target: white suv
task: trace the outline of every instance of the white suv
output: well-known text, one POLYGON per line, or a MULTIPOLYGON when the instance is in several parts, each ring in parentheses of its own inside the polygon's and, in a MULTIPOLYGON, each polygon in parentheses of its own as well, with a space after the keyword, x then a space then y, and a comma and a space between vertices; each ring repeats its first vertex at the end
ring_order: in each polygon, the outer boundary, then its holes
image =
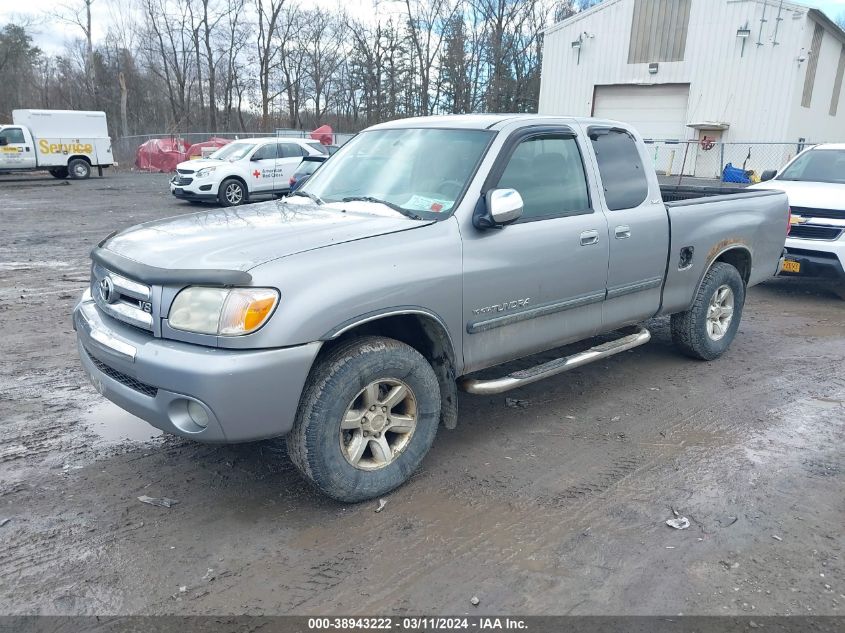
POLYGON ((791 211, 791 230, 786 242, 786 255, 782 274, 827 278, 834 281, 837 292, 845 299, 845 144, 826 144, 815 146, 800 153, 778 173, 766 172, 762 176, 764 181, 749 188, 782 190, 788 194, 791 211))
POLYGON ((280 195, 289 192, 289 180, 304 156, 326 155, 329 151, 316 140, 272 137, 246 139, 235 141, 219 149, 208 158, 183 162, 177 165, 176 174, 170 182, 171 193, 176 197, 194 203, 215 201, 224 206, 233 206, 248 203, 252 197, 259 195, 280 195))

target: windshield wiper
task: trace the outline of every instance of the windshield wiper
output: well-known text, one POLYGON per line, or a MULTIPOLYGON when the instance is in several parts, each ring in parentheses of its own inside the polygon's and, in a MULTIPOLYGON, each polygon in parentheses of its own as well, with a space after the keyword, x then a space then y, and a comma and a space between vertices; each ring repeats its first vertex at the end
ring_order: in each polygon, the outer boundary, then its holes
POLYGON ((319 197, 309 192, 301 190, 297 190, 289 194, 289 196, 300 196, 308 198, 317 204, 320 205, 324 204, 324 201, 319 197))
POLYGON ((415 220, 422 220, 423 218, 409 210, 403 208, 391 202, 370 196, 349 196, 342 199, 343 202, 361 201, 381 204, 400 213, 405 216, 415 220))

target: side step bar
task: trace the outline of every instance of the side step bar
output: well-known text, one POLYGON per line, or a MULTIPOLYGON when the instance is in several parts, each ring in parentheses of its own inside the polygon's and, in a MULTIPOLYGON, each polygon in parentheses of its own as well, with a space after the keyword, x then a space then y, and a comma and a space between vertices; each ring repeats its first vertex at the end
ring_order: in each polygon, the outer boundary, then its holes
POLYGON ((580 353, 552 360, 528 369, 518 371, 501 378, 486 380, 464 378, 459 381, 459 387, 470 394, 487 395, 497 394, 528 385, 541 380, 614 355, 629 350, 647 343, 651 337, 650 331, 643 327, 638 327, 635 332, 613 341, 607 342, 580 353))

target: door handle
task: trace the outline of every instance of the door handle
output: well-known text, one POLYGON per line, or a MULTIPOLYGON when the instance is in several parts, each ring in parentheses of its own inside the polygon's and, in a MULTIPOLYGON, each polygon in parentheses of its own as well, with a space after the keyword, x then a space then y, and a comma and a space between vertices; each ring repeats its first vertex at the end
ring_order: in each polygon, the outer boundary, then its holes
POLYGON ((581 233, 580 238, 580 244, 583 246, 599 244, 599 234, 597 230, 589 230, 581 233))
POLYGON ((631 230, 629 226, 625 225, 620 225, 615 228, 615 235, 616 239, 628 239, 631 235, 631 230))

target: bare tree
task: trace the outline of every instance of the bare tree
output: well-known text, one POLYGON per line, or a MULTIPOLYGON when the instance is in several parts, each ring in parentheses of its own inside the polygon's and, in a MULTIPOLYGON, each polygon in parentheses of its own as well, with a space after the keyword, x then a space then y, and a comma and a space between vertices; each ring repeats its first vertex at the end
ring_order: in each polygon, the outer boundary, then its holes
POLYGON ((94 55, 91 8, 94 0, 75 0, 75 4, 66 4, 60 5, 60 11, 56 14, 59 19, 80 29, 84 36, 86 44, 84 65, 85 71, 86 87, 95 107, 97 107, 99 101, 97 93, 97 87, 94 75, 94 55))
POLYGON ((284 0, 254 0, 258 19, 257 25, 258 29, 256 45, 258 57, 258 80, 260 92, 261 112, 261 129, 266 129, 269 123, 269 107, 274 95, 271 94, 271 81, 272 73, 276 66, 279 49, 274 45, 278 33, 280 16, 284 5, 284 0))

